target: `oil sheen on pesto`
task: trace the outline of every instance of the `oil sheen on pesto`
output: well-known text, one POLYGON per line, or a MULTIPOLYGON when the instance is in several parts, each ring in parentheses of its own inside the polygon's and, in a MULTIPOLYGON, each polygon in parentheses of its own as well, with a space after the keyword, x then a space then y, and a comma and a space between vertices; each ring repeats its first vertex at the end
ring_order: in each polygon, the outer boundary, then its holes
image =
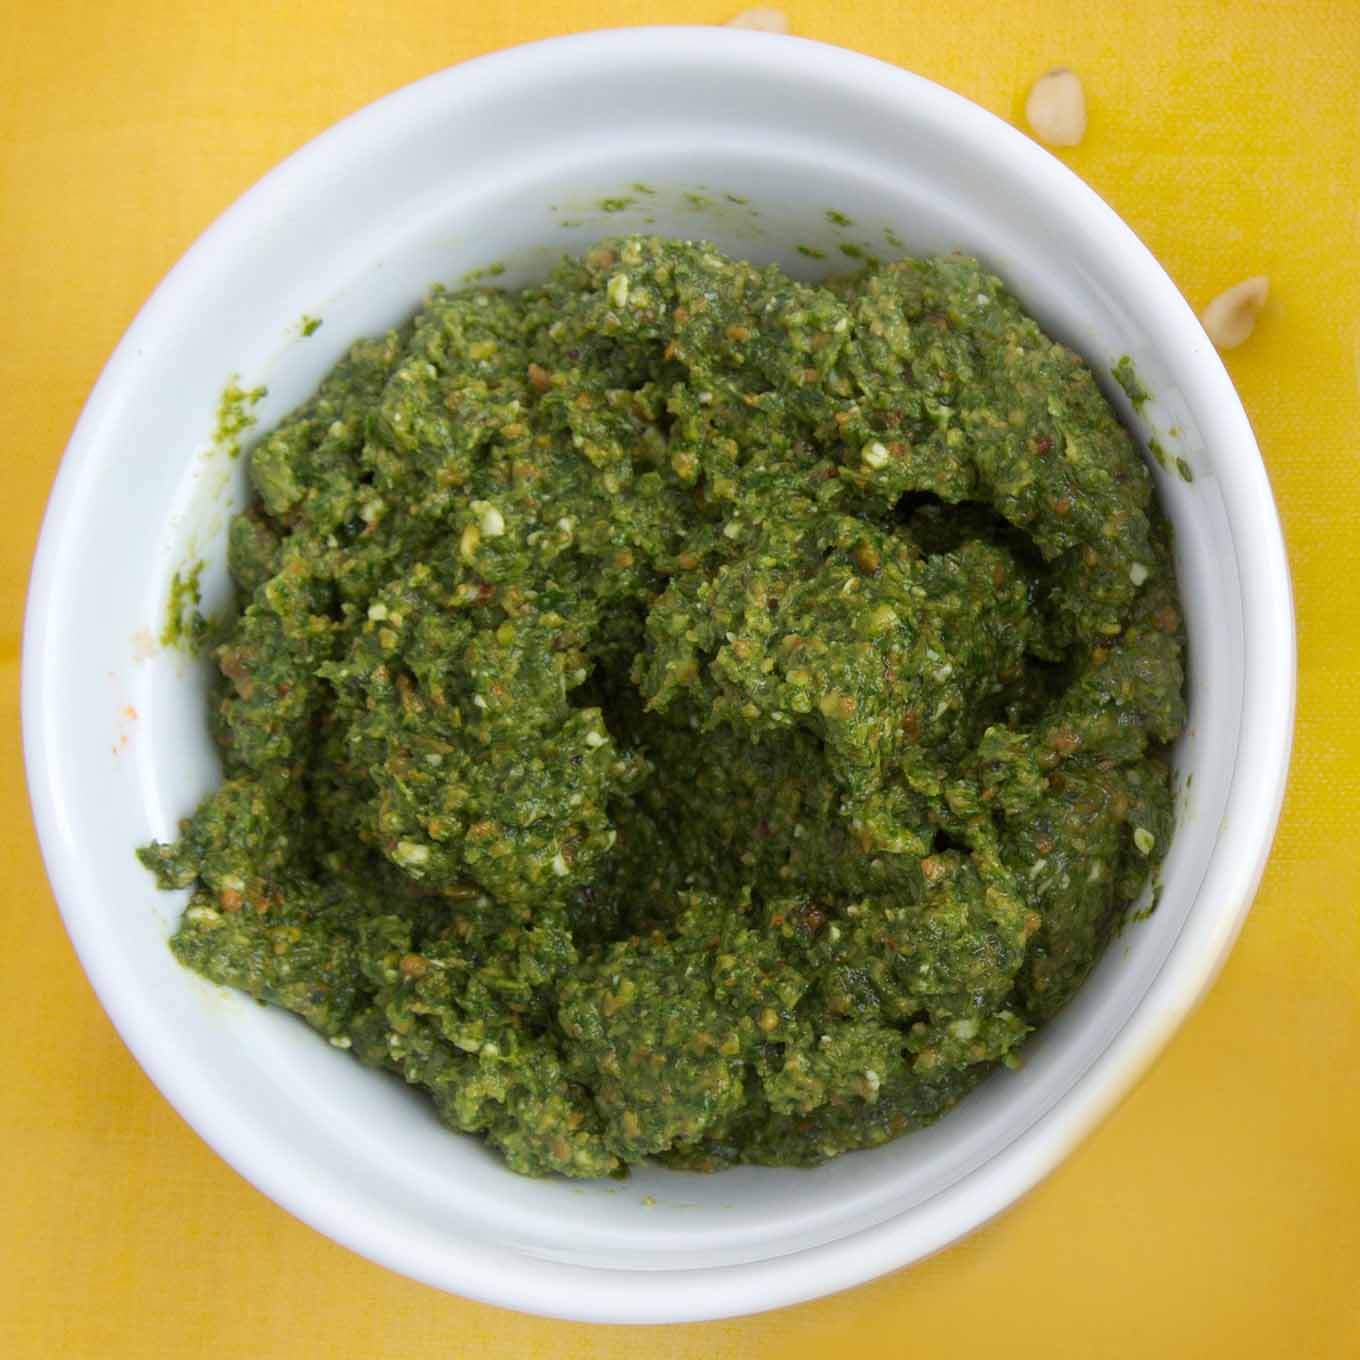
POLYGON ((1183 727, 1182 634, 1167 529, 1142 462, 1081 359, 1044 336, 995 278, 963 256, 901 261, 818 287, 730 258, 710 245, 632 237, 604 242, 536 288, 438 290, 400 332, 357 343, 311 398, 256 445, 249 464, 257 501, 231 525, 229 559, 243 607, 224 645, 212 717, 225 777, 169 844, 141 852, 164 886, 193 889, 172 948, 188 967, 299 1014, 337 1047, 425 1089, 446 1125, 483 1136, 516 1172, 600 1177, 645 1159, 700 1170, 741 1162, 807 1166, 928 1124, 1018 1049, 1078 988, 1165 849, 1173 826, 1166 749, 1183 727))

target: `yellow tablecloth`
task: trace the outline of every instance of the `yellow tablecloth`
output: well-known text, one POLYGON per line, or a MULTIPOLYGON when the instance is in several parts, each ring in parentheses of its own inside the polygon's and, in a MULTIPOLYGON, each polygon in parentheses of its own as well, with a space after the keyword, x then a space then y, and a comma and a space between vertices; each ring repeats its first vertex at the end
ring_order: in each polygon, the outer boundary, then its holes
POLYGON ((1259 435, 1281 507, 1295 576, 1301 644, 1300 704, 1293 778, 1276 850, 1249 924, 1219 984, 1142 1087, 1058 1173, 999 1222, 929 1263, 831 1299, 754 1319, 642 1332, 539 1321, 441 1295, 362 1261, 288 1217, 239 1178, 187 1129, 129 1058, 81 974, 57 916, 32 837, 19 759, 17 687, 21 601, 45 495, 82 400, 137 306, 201 229, 274 162, 342 115, 406 81, 489 49, 573 29, 653 22, 719 22, 731 13, 719 2, 516 0, 484 6, 437 0, 228 0, 208 6, 183 0, 14 0, 0 9, 0 455, 13 521, 0 546, 0 698, 8 735, 0 761, 0 1357, 383 1357, 826 1357, 1351 1357, 1360 1355, 1360 871, 1356 819, 1360 804, 1360 10, 1356 0, 1041 0, 791 0, 794 30, 909 66, 1016 120, 1030 80, 1056 62, 1078 69, 1090 95, 1090 135, 1068 159, 1141 234, 1196 305, 1246 274, 1269 273, 1273 295, 1254 338, 1228 361, 1259 435))

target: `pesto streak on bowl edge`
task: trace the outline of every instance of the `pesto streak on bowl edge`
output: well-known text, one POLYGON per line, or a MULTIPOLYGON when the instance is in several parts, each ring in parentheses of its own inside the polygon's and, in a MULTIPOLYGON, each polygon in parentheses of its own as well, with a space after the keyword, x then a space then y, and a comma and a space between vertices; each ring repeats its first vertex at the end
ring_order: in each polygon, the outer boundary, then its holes
POLYGON ((816 287, 727 257, 711 245, 632 237, 603 243, 529 290, 439 290, 400 332, 357 343, 309 400, 257 444, 250 461, 257 502, 231 524, 228 560, 242 607, 221 647, 213 720, 226 778, 167 844, 140 852, 163 886, 194 889, 172 947, 190 968, 298 1013, 337 1046, 427 1089, 448 1126, 484 1135, 516 1172, 600 1176, 645 1159, 706 1171, 737 1162, 804 1165, 889 1140, 944 1113, 1071 997, 1162 857, 1173 827, 1167 748, 1184 726, 1182 630, 1167 527, 1142 460, 1079 357, 1047 339, 994 278, 964 256, 902 261, 816 287))

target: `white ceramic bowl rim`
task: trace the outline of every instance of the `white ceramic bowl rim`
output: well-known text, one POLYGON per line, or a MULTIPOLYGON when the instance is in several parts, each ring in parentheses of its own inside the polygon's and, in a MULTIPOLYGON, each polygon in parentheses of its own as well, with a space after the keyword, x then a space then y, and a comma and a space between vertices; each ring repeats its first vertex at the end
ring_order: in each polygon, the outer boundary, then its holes
POLYGON ((1215 977, 1249 908, 1278 818, 1288 764, 1294 705, 1294 632, 1287 563, 1269 486, 1246 416, 1220 362, 1208 355, 1196 319, 1160 266, 1114 212, 1059 162, 977 105, 890 65, 824 44, 713 29, 667 28, 600 32, 543 42, 480 58, 389 95, 316 138, 263 179, 207 230, 148 301, 113 355, 82 413, 56 480, 32 576, 23 653, 23 718, 28 776, 35 817, 54 891, 81 960, 115 1025, 148 1074, 199 1133, 251 1181, 294 1214, 346 1245, 408 1276, 482 1300, 554 1315, 615 1321, 651 1321, 714 1317, 784 1305, 858 1283, 946 1245, 1033 1187, 1128 1090, 1215 977), (130 992, 107 957, 94 947, 93 904, 73 866, 80 849, 71 829, 72 772, 56 761, 55 653, 49 645, 54 603, 79 563, 79 547, 55 532, 80 499, 82 479, 119 416, 123 380, 143 344, 151 342, 175 295, 208 271, 215 256, 244 249, 282 202, 325 178, 336 154, 380 145, 412 113, 452 96, 493 98, 498 86, 530 83, 568 61, 587 73, 665 52, 666 59, 704 62, 736 53, 751 75, 795 65, 807 83, 854 87, 869 117, 948 119, 952 137, 987 158, 1003 152, 1039 193, 1053 197, 1076 226, 1103 242, 1112 267, 1179 338, 1178 349, 1202 355, 1180 373, 1210 448, 1237 450, 1240 462, 1221 490, 1233 525, 1245 623, 1241 742, 1228 805, 1199 897, 1219 907, 1191 912, 1164 966, 1122 1031, 1076 1081, 1067 1097, 990 1161, 912 1212, 807 1251, 751 1264, 681 1270, 603 1270, 568 1264, 477 1241, 432 1243, 380 1217, 360 1220, 295 1162, 285 1166, 224 1092, 188 1063, 158 1020, 155 997, 130 992))

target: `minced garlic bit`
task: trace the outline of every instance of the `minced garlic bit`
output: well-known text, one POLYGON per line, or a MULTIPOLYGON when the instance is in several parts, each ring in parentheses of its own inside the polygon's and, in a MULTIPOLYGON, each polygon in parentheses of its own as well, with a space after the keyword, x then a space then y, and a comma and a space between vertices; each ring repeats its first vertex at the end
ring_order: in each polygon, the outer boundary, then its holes
POLYGON ((502 514, 493 504, 483 501, 472 501, 471 508, 479 517, 479 531, 482 538, 497 538, 505 533, 505 522, 502 514))
POLYGON ((1025 104, 1026 118, 1035 135, 1046 144, 1054 146, 1075 146, 1083 140, 1087 123, 1086 101, 1082 82, 1075 72, 1059 66, 1039 78, 1031 89, 1025 104))
POLYGON ((1269 280, 1266 275, 1249 277, 1219 294, 1201 311, 1200 320, 1212 343, 1220 350, 1231 349, 1243 343, 1253 333, 1258 313, 1268 298, 1269 280))
POLYGON ((416 842, 402 840, 397 844, 392 857, 398 863, 409 868, 428 863, 431 857, 431 851, 429 847, 416 842))
POLYGON ((784 11, 771 7, 754 7, 742 11, 726 22, 725 26, 756 31, 780 34, 787 34, 789 30, 788 18, 784 11))

